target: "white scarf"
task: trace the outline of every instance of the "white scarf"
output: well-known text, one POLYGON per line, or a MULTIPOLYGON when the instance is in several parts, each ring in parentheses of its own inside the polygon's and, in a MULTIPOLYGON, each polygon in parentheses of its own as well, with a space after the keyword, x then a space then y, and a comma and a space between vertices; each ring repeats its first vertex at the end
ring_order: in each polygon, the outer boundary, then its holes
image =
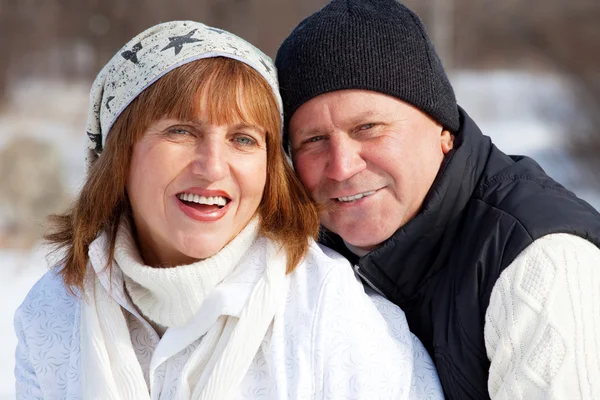
MULTIPOLYGON (((181 382, 190 382, 196 386, 180 385, 175 397, 182 400, 195 399, 233 399, 271 323, 276 310, 284 299, 286 288, 285 281, 286 259, 284 252, 274 242, 266 241, 266 266, 264 275, 255 286, 239 317, 221 316, 208 331, 182 371, 181 382)), ((134 351, 128 327, 120 303, 106 290, 106 274, 100 274, 106 262, 106 250, 103 255, 95 248, 90 247, 90 259, 96 260, 86 278, 86 300, 82 303, 80 340, 83 375, 84 399, 128 400, 151 400, 142 370, 134 351)), ((160 322, 175 321, 184 324, 193 319, 193 312, 188 314, 184 310, 189 305, 199 308, 205 295, 222 273, 210 272, 204 282, 201 276, 192 274, 203 289, 193 300, 181 299, 182 303, 175 306, 177 317, 152 299, 168 294, 156 292, 156 288, 170 288, 174 281, 162 286, 152 281, 148 288, 143 284, 134 290, 139 293, 131 296, 142 300, 141 312, 159 316, 160 322)), ((257 223, 253 220, 243 231, 216 256, 188 266, 191 271, 204 265, 213 266, 216 258, 225 270, 232 271, 252 242, 247 239, 256 237, 257 223)), ((119 248, 119 259, 132 261, 131 248, 119 248)), ((144 276, 144 267, 139 265, 135 268, 125 267, 129 271, 136 271, 135 276, 139 280, 138 273, 144 276)), ((112 263, 113 275, 121 272, 116 261, 112 263)), ((183 267, 170 268, 172 274, 178 269, 183 267)), ((180 294, 171 294, 177 298, 180 294)))
POLYGON ((210 291, 227 277, 238 264, 257 237, 259 219, 255 218, 229 243, 215 255, 207 259, 187 265, 179 266, 172 268, 155 268, 144 265, 135 241, 127 224, 122 223, 117 235, 115 254, 115 261, 123 272, 127 290, 133 302, 147 319, 164 327, 184 327, 196 313, 210 291))

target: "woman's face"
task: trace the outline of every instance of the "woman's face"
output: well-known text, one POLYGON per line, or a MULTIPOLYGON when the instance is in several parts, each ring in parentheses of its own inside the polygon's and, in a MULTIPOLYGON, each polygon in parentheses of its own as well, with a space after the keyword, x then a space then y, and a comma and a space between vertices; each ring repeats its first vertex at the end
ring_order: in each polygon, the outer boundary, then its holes
POLYGON ((173 266, 186 264, 212 256, 218 252, 241 231, 255 214, 261 201, 266 181, 267 159, 265 130, 261 127, 247 125, 240 121, 223 125, 210 123, 205 112, 192 121, 182 121, 164 118, 153 123, 134 147, 127 185, 127 191, 132 208, 140 250, 145 262, 152 266, 173 266))

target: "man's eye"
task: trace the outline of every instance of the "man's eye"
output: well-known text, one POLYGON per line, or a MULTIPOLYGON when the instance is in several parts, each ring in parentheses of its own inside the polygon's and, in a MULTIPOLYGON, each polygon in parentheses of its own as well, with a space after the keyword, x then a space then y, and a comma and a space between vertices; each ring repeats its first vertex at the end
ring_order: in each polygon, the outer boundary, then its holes
POLYGON ((309 138, 303 141, 302 143, 314 143, 323 140, 323 136, 315 136, 310 138, 309 138))
POLYGON ((372 128, 376 125, 373 123, 367 123, 369 124, 364 124, 359 126, 359 130, 367 130, 372 128))

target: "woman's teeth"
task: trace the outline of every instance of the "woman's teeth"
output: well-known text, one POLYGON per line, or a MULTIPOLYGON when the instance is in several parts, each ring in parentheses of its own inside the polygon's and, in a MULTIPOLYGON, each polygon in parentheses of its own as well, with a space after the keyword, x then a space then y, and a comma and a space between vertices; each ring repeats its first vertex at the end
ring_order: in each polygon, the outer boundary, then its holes
POLYGON ((207 197, 189 193, 182 193, 176 196, 183 201, 206 205, 210 205, 225 206, 227 203, 228 199, 224 197, 220 196, 211 196, 207 197))
POLYGON ((345 197, 341 197, 337 198, 338 201, 343 202, 348 202, 355 201, 367 196, 374 194, 377 191, 368 191, 370 192, 366 192, 358 194, 351 196, 345 197))

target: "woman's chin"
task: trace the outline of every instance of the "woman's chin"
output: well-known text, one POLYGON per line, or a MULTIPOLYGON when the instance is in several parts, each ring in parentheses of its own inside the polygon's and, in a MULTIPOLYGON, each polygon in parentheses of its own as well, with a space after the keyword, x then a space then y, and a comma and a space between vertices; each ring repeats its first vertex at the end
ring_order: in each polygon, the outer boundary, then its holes
POLYGON ((225 247, 226 243, 214 243, 214 238, 211 246, 207 246, 207 241, 210 241, 211 239, 199 241, 194 245, 188 245, 183 248, 181 252, 183 259, 191 260, 187 264, 212 257, 225 247))
MULTIPOLYGON (((151 257, 144 257, 149 266, 173 267, 191 264, 204 259, 212 257, 216 254, 226 245, 226 241, 217 241, 214 237, 207 237, 207 235, 202 235, 202 237, 187 238, 178 243, 170 242, 154 247, 151 257)), ((177 237, 176 234, 171 237, 177 237)))

